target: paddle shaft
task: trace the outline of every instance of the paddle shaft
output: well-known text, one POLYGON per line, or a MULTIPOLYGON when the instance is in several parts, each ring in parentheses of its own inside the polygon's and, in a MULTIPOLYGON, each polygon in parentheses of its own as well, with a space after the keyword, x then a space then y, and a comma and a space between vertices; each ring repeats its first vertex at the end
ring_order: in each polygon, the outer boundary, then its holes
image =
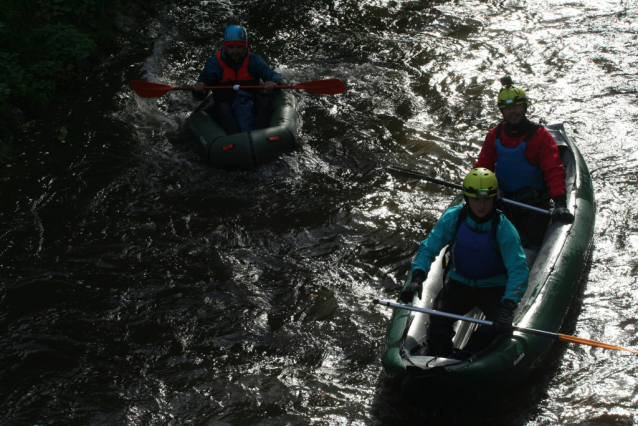
MULTIPOLYGON (((300 83, 293 85, 283 85, 275 86, 274 89, 288 89, 305 90, 312 93, 333 95, 343 93, 346 89, 344 83, 338 79, 327 79, 300 83)), ((166 85, 143 81, 131 80, 130 83, 136 94, 145 98, 156 98, 162 96, 171 91, 176 90, 194 90, 194 87, 189 86, 173 87, 166 85)), ((235 85, 233 86, 203 86, 203 90, 231 89, 236 90, 247 89, 265 89, 265 86, 247 86, 235 85)))
MULTIPOLYGON (((636 350, 619 347, 605 343, 567 335, 528 328, 516 326, 512 326, 512 330, 525 333, 562 341, 609 349, 625 351, 634 353, 638 353, 636 350)), ((422 308, 386 301, 381 301, 375 298, 372 303, 382 305, 397 309, 402 309, 445 317, 452 319, 470 322, 488 326, 492 326, 493 322, 485 320, 458 315, 439 311, 422 308)))
MULTIPOLYGON (((385 169, 391 172, 418 179, 424 180, 445 186, 456 189, 462 190, 464 188, 462 186, 434 178, 415 172, 405 169, 399 168, 394 166, 390 166, 385 169)), ((540 213, 548 215, 553 215, 551 211, 532 206, 505 198, 502 198, 501 201, 508 204, 534 211, 540 213)))
MULTIPOLYGON (((493 322, 485 320, 459 315, 433 310, 406 305, 382 300, 374 299, 373 303, 382 305, 397 309, 402 309, 444 317, 452 319, 475 323, 482 325, 492 326, 493 322)), ((513 330, 535 335, 551 338, 558 340, 559 338, 559 334, 533 329, 513 326, 513 330)))
MULTIPOLYGON (((209 90, 230 89, 236 90, 253 89, 264 89, 265 86, 245 86, 236 85, 232 86, 205 86, 203 90, 209 90)), ((274 87, 274 90, 279 89, 292 89, 296 87, 289 85, 279 85, 274 87)), ((193 86, 187 86, 185 87, 173 87, 172 90, 193 90, 193 86)))

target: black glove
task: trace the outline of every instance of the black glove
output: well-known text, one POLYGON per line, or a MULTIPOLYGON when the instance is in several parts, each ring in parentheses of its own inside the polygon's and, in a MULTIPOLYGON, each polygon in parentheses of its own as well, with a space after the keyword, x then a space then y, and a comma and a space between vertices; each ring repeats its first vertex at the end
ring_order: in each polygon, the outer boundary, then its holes
POLYGON ((493 323, 493 326, 498 334, 511 334, 513 331, 512 325, 513 321, 513 311, 515 310, 516 306, 514 302, 510 300, 506 299, 506 300, 501 301, 498 310, 498 315, 496 319, 493 323))
POLYGON ((417 293, 420 300, 421 299, 423 286, 422 285, 426 277, 424 271, 420 270, 415 270, 412 275, 411 281, 402 291, 400 295, 400 300, 404 303, 409 303, 413 302, 414 294, 417 293))
POLYGON ((563 194, 554 198, 555 207, 552 216, 556 219, 568 224, 573 223, 574 219, 574 215, 570 212, 566 205, 566 198, 563 194))
POLYGON ((192 95, 196 100, 201 102, 202 101, 205 99, 208 93, 208 90, 204 91, 205 92, 200 92, 193 90, 192 91, 192 95))

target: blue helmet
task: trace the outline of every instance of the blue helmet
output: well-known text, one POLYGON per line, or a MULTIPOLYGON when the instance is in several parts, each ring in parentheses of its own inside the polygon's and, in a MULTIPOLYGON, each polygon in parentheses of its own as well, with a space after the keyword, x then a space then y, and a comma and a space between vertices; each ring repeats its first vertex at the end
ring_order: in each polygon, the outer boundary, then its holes
POLYGON ((242 42, 247 43, 247 37, 245 29, 241 26, 237 25, 231 25, 224 30, 224 43, 231 42, 242 42))

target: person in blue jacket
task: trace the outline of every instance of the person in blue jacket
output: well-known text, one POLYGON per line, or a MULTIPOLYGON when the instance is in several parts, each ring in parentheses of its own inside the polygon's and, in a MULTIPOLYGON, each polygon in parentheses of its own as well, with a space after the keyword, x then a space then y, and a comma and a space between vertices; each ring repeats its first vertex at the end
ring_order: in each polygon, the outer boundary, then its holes
POLYGON ((416 293, 421 298, 423 284, 431 267, 431 263, 444 247, 449 245, 449 278, 434 300, 434 309, 463 316, 477 306, 484 314, 487 320, 493 322, 493 326, 480 325, 463 349, 454 351, 452 340, 455 334, 453 327, 455 320, 438 316, 431 315, 427 353, 432 356, 465 359, 489 345, 501 333, 512 333, 513 312, 527 290, 529 273, 525 254, 517 231, 508 219, 493 207, 498 190, 497 177, 487 168, 476 168, 469 172, 463 183, 464 205, 453 206, 443 214, 426 240, 421 243, 412 267, 412 278, 399 297, 403 303, 412 303, 416 293))
POLYGON ((214 106, 212 115, 228 134, 232 134, 259 129, 267 127, 271 114, 272 97, 278 92, 272 92, 276 86, 283 84, 281 75, 270 68, 260 56, 247 50, 247 37, 245 29, 238 25, 231 25, 224 30, 223 47, 212 57, 208 59, 197 81, 193 87, 193 94, 196 99, 203 100, 208 93, 204 86, 259 86, 263 80, 264 91, 252 89, 246 90, 218 89, 213 91, 214 106))

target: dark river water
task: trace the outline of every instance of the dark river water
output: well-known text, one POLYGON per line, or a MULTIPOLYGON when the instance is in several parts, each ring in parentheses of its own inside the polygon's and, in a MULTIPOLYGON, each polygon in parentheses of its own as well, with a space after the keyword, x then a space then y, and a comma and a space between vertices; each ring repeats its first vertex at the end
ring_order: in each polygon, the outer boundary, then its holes
POLYGON ((543 123, 563 123, 592 171, 597 201, 596 228, 591 258, 562 332, 626 347, 638 348, 638 171, 638 89, 638 4, 636 0, 518 1, 454 1, 450 2, 337 0, 281 2, 263 1, 184 1, 164 9, 140 31, 149 44, 131 44, 92 75, 82 91, 27 127, 16 141, 16 158, 0 168, 0 424, 155 425, 491 425, 638 425, 638 365, 635 355, 559 342, 534 379, 511 390, 482 395, 475 389, 408 399, 384 375, 380 359, 390 310, 372 305, 372 298, 395 299, 418 247, 452 198, 452 190, 386 175, 381 166, 393 163, 458 183, 473 164, 487 131, 499 121, 495 100, 501 76, 512 75, 532 99, 530 118, 543 123), (196 105, 188 92, 175 91, 155 100, 138 98, 128 80, 145 80, 177 86, 193 84, 205 60, 219 48, 222 28, 235 22, 247 26, 250 45, 292 84, 327 78, 341 78, 348 90, 337 97, 297 91, 301 122, 298 148, 274 163, 252 171, 213 170, 196 152, 186 118, 196 105))

